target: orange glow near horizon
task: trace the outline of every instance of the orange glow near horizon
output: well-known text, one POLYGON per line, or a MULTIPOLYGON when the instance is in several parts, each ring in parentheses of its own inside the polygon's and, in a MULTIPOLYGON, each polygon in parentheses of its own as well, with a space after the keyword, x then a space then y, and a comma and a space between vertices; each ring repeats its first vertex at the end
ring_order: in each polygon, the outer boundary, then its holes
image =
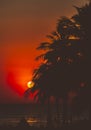
POLYGON ((11 89, 13 90, 21 96, 23 95, 23 94, 27 89, 27 83, 31 78, 32 77, 30 73, 29 75, 28 71, 27 73, 23 72, 22 73, 18 72, 20 73, 14 73, 12 72, 8 74, 7 77, 7 82, 11 89))
POLYGON ((6 53, 4 53, 4 61, 5 61, 3 66, 3 70, 6 76, 6 85, 10 86, 11 89, 21 96, 22 94, 23 96, 24 91, 26 91, 28 87, 27 84, 28 82, 32 80, 32 75, 33 71, 37 66, 38 63, 35 62, 35 58, 38 53, 36 50, 36 46, 34 42, 34 45, 28 43, 27 42, 25 47, 25 43, 16 44, 14 42, 12 46, 12 43, 9 43, 11 44, 7 46, 3 46, 5 47, 3 48, 6 53), (24 45, 21 45, 22 44, 24 45))

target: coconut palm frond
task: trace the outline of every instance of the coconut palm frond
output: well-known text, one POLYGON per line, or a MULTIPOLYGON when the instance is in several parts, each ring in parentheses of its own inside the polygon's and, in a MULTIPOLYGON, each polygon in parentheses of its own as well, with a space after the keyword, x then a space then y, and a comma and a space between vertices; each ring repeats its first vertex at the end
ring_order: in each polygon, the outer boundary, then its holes
POLYGON ((32 92, 30 88, 28 88, 24 93, 24 97, 27 98, 31 95, 32 92))
POLYGON ((45 54, 43 54, 38 56, 34 59, 37 60, 43 59, 45 54))
POLYGON ((37 50, 47 50, 49 48, 50 44, 49 42, 43 42, 43 44, 42 42, 38 48, 37 46, 37 50))

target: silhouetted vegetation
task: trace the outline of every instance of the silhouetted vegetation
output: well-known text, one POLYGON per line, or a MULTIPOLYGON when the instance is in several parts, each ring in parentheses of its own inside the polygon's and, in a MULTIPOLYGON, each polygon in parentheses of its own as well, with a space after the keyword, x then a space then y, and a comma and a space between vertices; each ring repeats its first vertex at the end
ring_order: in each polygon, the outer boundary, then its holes
POLYGON ((75 104, 75 108, 79 109, 78 110, 78 112, 82 112, 87 109, 88 109, 89 113, 89 119, 91 122, 91 96, 90 92, 91 94, 91 85, 90 87, 91 83, 90 76, 91 75, 90 71, 91 61, 91 50, 90 52, 91 46, 91 26, 90 22, 91 20, 89 19, 90 17, 91 7, 91 3, 90 1, 88 5, 87 3, 84 7, 78 8, 77 6, 76 8, 78 12, 78 14, 73 16, 72 18, 76 21, 76 25, 77 23, 80 27, 80 29, 82 33, 80 42, 81 44, 81 48, 83 51, 83 56, 84 58, 82 66, 83 68, 83 72, 84 72, 81 77, 84 79, 84 85, 81 85, 83 86, 79 89, 78 94, 75 99, 74 104, 75 104))
MULTIPOLYGON (((91 54, 90 48, 91 40, 91 23, 89 17, 90 19, 91 7, 91 2, 80 8, 79 7, 75 7, 77 11, 77 14, 72 17, 73 18, 62 17, 58 20, 56 28, 56 31, 46 36, 49 38, 49 42, 45 42, 41 43, 37 49, 40 50, 44 50, 44 54, 40 55, 35 59, 38 60, 42 59, 42 62, 38 68, 34 71, 32 80, 34 84, 33 88, 29 89, 25 92, 25 96, 27 96, 32 93, 36 91, 36 94, 34 98, 37 102, 43 103, 47 103, 48 105, 48 124, 52 126, 50 108, 51 98, 53 95, 57 109, 57 126, 59 127, 60 123, 59 116, 60 109, 59 111, 59 104, 63 105, 61 106, 63 107, 62 111, 63 115, 62 119, 63 121, 63 125, 67 125, 67 110, 69 102, 70 101, 71 101, 70 105, 71 109, 71 116, 83 111, 89 110, 90 114, 91 112, 91 100, 90 102, 91 97, 90 94, 91 90, 90 83, 91 85, 90 76, 90 70, 91 62, 90 64, 91 54), (70 95, 70 93, 74 93, 74 96, 70 95), (61 99, 61 103, 60 102, 61 99)), ((91 118, 91 113, 90 115, 90 120, 91 118)), ((81 123, 80 125, 77 126, 81 126, 81 123)))

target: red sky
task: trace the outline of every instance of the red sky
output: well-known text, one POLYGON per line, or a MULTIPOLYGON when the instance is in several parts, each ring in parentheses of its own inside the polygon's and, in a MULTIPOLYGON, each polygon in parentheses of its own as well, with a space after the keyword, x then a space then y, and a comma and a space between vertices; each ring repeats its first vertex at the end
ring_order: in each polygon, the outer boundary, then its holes
POLYGON ((87 0, 12 0, 4 0, 2 1, 0 0, 0 35, 0 86, 0 103, 6 103, 13 102, 11 103, 23 102, 27 102, 22 96, 23 92, 27 89, 26 83, 32 78, 32 73, 37 64, 34 60, 35 58, 39 53, 36 49, 36 48, 41 42, 46 41, 46 35, 55 30, 56 23, 58 18, 61 16, 66 16, 70 17, 75 13, 76 13, 75 9, 71 6, 75 5, 78 6, 83 5, 85 4, 87 0))

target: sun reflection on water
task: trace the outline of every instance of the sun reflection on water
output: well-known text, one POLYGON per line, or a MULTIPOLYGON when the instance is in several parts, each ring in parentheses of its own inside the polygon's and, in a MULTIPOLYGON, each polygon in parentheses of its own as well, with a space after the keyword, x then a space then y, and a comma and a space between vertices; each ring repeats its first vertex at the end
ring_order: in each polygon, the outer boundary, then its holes
POLYGON ((31 123, 35 123, 39 121, 36 119, 30 118, 28 120, 27 118, 27 122, 30 124, 31 123))

